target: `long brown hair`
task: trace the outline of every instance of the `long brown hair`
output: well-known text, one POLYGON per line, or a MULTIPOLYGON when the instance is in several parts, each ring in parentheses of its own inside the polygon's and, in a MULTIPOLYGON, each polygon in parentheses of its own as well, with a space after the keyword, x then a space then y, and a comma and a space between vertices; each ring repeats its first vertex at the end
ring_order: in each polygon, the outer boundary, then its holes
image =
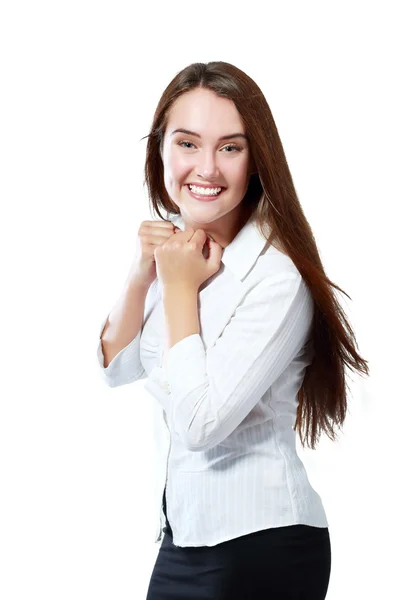
POLYGON ((336 438, 334 426, 342 427, 347 411, 347 388, 345 366, 369 376, 368 362, 358 354, 354 333, 335 295, 334 288, 349 297, 343 290, 326 276, 311 228, 304 214, 297 196, 280 137, 269 106, 261 90, 251 78, 238 68, 226 62, 217 61, 206 63, 194 63, 181 70, 173 79, 162 94, 155 112, 147 144, 144 182, 148 187, 150 207, 161 219, 166 220, 158 209, 162 208, 172 215, 180 214, 179 208, 173 203, 164 186, 164 174, 162 158, 160 153, 171 107, 177 98, 186 92, 199 88, 209 89, 219 96, 232 100, 243 120, 249 140, 251 152, 258 172, 251 175, 246 193, 242 201, 250 210, 250 214, 267 241, 281 249, 290 257, 311 291, 314 301, 314 317, 311 337, 314 349, 313 362, 307 367, 301 388, 298 393, 298 407, 294 431, 298 428, 301 443, 315 449, 322 429, 333 442, 336 438))

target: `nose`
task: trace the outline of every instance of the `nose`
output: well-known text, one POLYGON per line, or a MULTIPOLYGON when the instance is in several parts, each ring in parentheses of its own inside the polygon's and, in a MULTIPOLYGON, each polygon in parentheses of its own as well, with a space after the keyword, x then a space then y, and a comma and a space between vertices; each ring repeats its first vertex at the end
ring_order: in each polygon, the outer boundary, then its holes
POLYGON ((213 181, 218 179, 219 175, 219 169, 216 158, 212 150, 209 152, 204 152, 202 159, 199 164, 197 170, 197 176, 203 179, 209 183, 213 183, 213 181))

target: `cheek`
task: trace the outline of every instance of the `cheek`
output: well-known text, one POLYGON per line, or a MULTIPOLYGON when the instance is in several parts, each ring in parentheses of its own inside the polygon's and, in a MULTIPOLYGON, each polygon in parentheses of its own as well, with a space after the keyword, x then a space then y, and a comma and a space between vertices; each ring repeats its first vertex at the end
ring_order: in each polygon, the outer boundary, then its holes
POLYGON ((238 168, 235 174, 237 185, 242 187, 247 188, 249 181, 248 167, 247 163, 245 163, 238 168))
POLYGON ((239 182, 241 179, 246 179, 247 176, 248 162, 245 160, 238 162, 234 165, 235 176, 239 182))
POLYGON ((187 170, 182 169, 182 165, 174 164, 175 165, 170 165, 169 169, 164 171, 164 182, 166 189, 170 196, 178 198, 180 194, 182 184, 187 178, 187 170))
POLYGON ((165 166, 168 173, 168 177, 172 183, 179 183, 182 178, 187 174, 188 170, 190 170, 190 166, 186 160, 180 156, 172 153, 169 158, 168 162, 165 166))

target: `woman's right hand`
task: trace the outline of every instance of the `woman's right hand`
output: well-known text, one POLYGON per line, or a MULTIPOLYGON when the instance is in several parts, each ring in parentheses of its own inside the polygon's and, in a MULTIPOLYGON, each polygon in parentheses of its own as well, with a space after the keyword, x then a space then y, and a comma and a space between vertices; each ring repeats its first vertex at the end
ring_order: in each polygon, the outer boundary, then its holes
POLYGON ((156 221, 145 220, 141 224, 138 231, 135 256, 129 274, 128 281, 134 281, 149 287, 156 278, 156 264, 154 256, 154 252, 156 247, 165 243, 177 231, 181 230, 172 223, 173 222, 160 220, 156 221))

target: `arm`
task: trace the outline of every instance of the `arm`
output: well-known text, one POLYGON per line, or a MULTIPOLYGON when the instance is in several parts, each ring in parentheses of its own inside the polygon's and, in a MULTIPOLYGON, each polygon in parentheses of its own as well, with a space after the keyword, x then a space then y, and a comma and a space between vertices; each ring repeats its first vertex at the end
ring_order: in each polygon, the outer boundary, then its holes
POLYGON ((198 310, 198 289, 185 286, 166 286, 163 289, 163 304, 165 317, 167 337, 167 346, 168 350, 180 341, 190 335, 200 333, 198 310))
POLYGON ((104 381, 111 387, 115 387, 136 381, 145 377, 145 372, 140 361, 140 341, 146 296, 150 286, 135 280, 128 280, 119 299, 106 319, 102 322, 97 352, 98 361, 104 381))
POLYGON ((188 295, 182 306, 180 298, 165 304, 172 340, 179 340, 169 349, 166 359, 166 370, 171 393, 160 395, 160 401, 175 429, 188 448, 193 451, 202 451, 212 448, 232 433, 291 362, 306 342, 309 335, 313 317, 313 297, 297 269, 271 275, 249 292, 237 309, 220 337, 206 352, 200 335, 192 330, 195 301, 190 304, 188 295), (182 337, 187 327, 187 337, 182 337))

